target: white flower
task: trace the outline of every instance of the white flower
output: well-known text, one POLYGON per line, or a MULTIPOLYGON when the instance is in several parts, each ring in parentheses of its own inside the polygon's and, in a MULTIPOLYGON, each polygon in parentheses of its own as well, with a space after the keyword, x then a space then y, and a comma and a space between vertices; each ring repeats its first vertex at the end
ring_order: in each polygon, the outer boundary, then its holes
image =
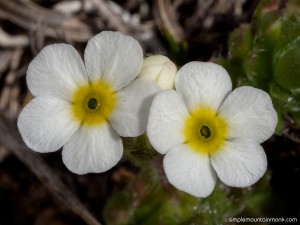
POLYGON ((159 90, 158 86, 152 81, 145 79, 135 79, 143 65, 143 51, 137 41, 118 32, 103 32, 90 39, 84 53, 85 65, 78 53, 72 46, 65 44, 55 44, 45 47, 30 64, 27 73, 27 80, 28 88, 35 97, 23 110, 18 119, 18 127, 25 143, 32 149, 38 152, 54 152, 63 146, 62 157, 64 163, 70 171, 79 174, 83 174, 91 172, 104 172, 115 166, 122 156, 123 150, 122 139, 118 136, 137 136, 146 131, 148 112, 155 93, 159 90))
POLYGON ((162 90, 171 89, 173 89, 175 85, 175 77, 177 72, 177 68, 175 64, 167 57, 162 55, 154 55, 145 58, 143 66, 139 75, 139 77, 147 78, 156 81, 156 82, 162 90))
POLYGON ((259 144, 268 139, 274 132, 277 122, 277 115, 274 109, 269 95, 263 91, 252 87, 240 87, 231 92, 232 88, 231 80, 227 72, 222 67, 212 63, 192 62, 182 67, 178 72, 175 84, 177 90, 169 90, 162 92, 155 97, 151 106, 147 131, 151 143, 156 150, 162 154, 166 154, 164 161, 164 169, 170 183, 179 189, 197 197, 205 197, 212 193, 216 180, 216 173, 222 182, 230 186, 239 187, 244 187, 254 184, 266 172, 267 162, 265 152, 259 144))

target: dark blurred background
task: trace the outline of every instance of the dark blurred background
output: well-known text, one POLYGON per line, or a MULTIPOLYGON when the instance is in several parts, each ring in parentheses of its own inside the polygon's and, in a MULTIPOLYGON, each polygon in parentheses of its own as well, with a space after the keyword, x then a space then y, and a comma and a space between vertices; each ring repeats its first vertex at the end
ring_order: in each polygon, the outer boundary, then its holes
MULTIPOLYGON (((242 24, 251 23, 257 6, 263 1, 254 0, 71 0, 0 0, 0 225, 55 225, 77 225, 88 224, 93 225, 100 224, 154 224, 226 224, 229 216, 276 217, 297 217, 299 222, 300 199, 299 170, 300 140, 299 127, 289 113, 283 113, 283 128, 263 145, 268 157, 269 169, 264 178, 253 187, 242 189, 228 188, 220 184, 209 200, 197 200, 178 192, 168 185, 161 168, 156 165, 163 188, 159 191, 148 184, 157 178, 144 179, 147 170, 134 161, 139 160, 146 164, 160 164, 161 156, 142 157, 136 146, 130 144, 124 158, 116 167, 105 173, 80 176, 73 174, 66 169, 61 160, 61 152, 46 154, 36 154, 27 149, 22 142, 16 129, 16 120, 20 111, 32 98, 26 86, 26 72, 28 65, 45 45, 62 42, 72 44, 82 55, 87 42, 92 36, 104 30, 116 30, 132 36, 138 40, 143 47, 145 55, 154 54, 162 54, 168 56, 179 67, 190 61, 209 61, 228 57, 228 43, 231 32, 242 24), (168 204, 183 207, 178 218, 172 210, 154 198, 166 199, 160 196, 168 196, 168 204)), ((265 9, 282 13, 288 1, 270 1, 265 9)), ((123 141, 131 144, 132 139, 123 141)))

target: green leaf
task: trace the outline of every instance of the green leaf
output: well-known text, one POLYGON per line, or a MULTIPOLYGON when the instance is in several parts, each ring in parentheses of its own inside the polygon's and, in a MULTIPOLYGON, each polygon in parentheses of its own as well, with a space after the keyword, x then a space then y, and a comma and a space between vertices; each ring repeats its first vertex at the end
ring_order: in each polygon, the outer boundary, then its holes
POLYGON ((252 47, 252 38, 253 40, 251 29, 249 24, 242 24, 238 29, 234 30, 231 34, 228 42, 228 46, 229 52, 228 51, 229 58, 236 59, 241 59, 248 54, 248 53, 252 47))
POLYGON ((291 45, 288 43, 292 42, 300 36, 300 15, 298 14, 290 14, 292 15, 287 15, 283 16, 281 30, 282 30, 281 33, 280 40, 278 44, 278 48, 287 48, 284 46, 291 45))
POLYGON ((222 66, 226 69, 230 76, 232 81, 233 87, 237 87, 238 81, 239 78, 244 76, 242 66, 241 60, 238 59, 234 60, 227 60, 223 58, 221 58, 214 61, 214 62, 222 66))
POLYGON ((284 88, 292 90, 293 89, 299 89, 300 87, 300 61, 299 63, 300 55, 300 36, 290 42, 283 48, 279 50, 274 54, 273 65, 274 63, 274 78, 277 83, 284 88))
POLYGON ((275 105, 277 111, 284 113, 289 111, 293 112, 297 112, 300 111, 300 102, 290 91, 283 88, 275 82, 274 81, 270 83, 270 96, 278 100, 275 105))
POLYGON ((267 90, 268 85, 268 81, 272 78, 272 68, 270 52, 269 53, 263 40, 262 39, 259 43, 258 42, 245 58, 243 64, 243 68, 246 75, 248 79, 251 83, 252 85, 262 89, 267 90))
POLYGON ((270 25, 263 33, 262 31, 261 37, 257 37, 260 38, 261 38, 265 40, 265 45, 268 50, 270 53, 274 51, 280 40, 282 32, 282 22, 281 18, 279 18, 271 24, 270 25))
POLYGON ((182 43, 178 43, 169 31, 165 28, 162 31, 169 45, 171 52, 174 57, 176 62, 179 64, 186 63, 188 48, 188 42, 184 40, 182 43))
POLYGON ((300 111, 296 112, 292 112, 291 115, 297 125, 300 126, 300 111))
POLYGON ((241 76, 243 77, 239 77, 237 81, 237 86, 235 87, 248 86, 252 86, 252 84, 248 79, 246 76, 241 76))
POLYGON ((288 102, 290 97, 290 93, 286 90, 281 87, 274 81, 270 83, 269 88, 270 94, 271 96, 276 98, 281 101, 281 102, 286 103, 288 102))
POLYGON ((264 33, 279 17, 280 19, 280 1, 278 0, 261 0, 258 5, 255 11, 254 15, 254 19, 256 31, 259 34, 264 33))

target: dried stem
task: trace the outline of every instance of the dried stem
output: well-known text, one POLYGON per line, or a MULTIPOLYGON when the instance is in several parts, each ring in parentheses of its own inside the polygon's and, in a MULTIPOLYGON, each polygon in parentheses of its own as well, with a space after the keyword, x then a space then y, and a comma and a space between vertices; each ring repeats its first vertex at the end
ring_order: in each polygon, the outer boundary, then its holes
POLYGON ((27 30, 34 31, 40 29, 44 29, 45 36, 56 37, 63 33, 67 40, 72 41, 85 42, 93 36, 90 30, 87 25, 75 18, 69 17, 60 13, 40 7, 37 5, 29 1, 24 1, 16 0, 14 1, 0 0, 0 18, 6 19, 14 23, 27 30))
POLYGON ((156 0, 155 2, 154 15, 155 20, 157 24, 161 31, 162 30, 167 29, 167 30, 175 40, 176 42, 181 43, 183 42, 185 38, 185 34, 182 28, 177 21, 175 17, 175 14, 170 0, 156 0))
POLYGON ((99 12, 100 15, 110 23, 110 27, 111 26, 117 30, 123 32, 121 33, 127 34, 129 33, 128 28, 121 18, 113 12, 104 0, 89 0, 96 8, 99 12))

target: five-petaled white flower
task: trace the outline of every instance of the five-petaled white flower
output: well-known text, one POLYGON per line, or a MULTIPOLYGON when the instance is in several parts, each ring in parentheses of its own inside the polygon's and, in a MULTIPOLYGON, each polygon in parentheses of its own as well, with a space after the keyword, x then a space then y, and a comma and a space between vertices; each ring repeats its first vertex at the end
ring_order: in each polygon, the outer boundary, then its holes
POLYGON ((216 182, 216 173, 222 182, 230 186, 243 187, 254 184, 266 172, 267 162, 265 152, 259 144, 268 139, 274 132, 277 122, 277 115, 274 109, 269 95, 263 91, 252 87, 240 87, 231 92, 232 88, 231 80, 225 69, 213 63, 191 62, 182 67, 178 72, 175 83, 176 89, 162 92, 155 97, 151 106, 147 130, 150 141, 154 148, 159 152, 166 155, 163 162, 165 172, 170 183, 179 189, 197 197, 205 197, 211 194, 216 182))
POLYGON ((122 156, 123 150, 122 139, 118 136, 139 136, 146 130, 149 109, 155 94, 160 90, 154 82, 146 79, 135 79, 139 73, 143 64, 143 52, 141 47, 135 39, 117 32, 106 31, 99 34, 90 39, 84 53, 85 66, 77 51, 72 46, 65 44, 55 44, 45 47, 30 64, 27 73, 27 80, 28 88, 35 97, 23 110, 18 119, 18 128, 26 144, 32 149, 38 152, 54 152, 63 146, 62 157, 64 163, 70 171, 79 174, 83 174, 91 172, 104 172, 116 165, 122 156))

